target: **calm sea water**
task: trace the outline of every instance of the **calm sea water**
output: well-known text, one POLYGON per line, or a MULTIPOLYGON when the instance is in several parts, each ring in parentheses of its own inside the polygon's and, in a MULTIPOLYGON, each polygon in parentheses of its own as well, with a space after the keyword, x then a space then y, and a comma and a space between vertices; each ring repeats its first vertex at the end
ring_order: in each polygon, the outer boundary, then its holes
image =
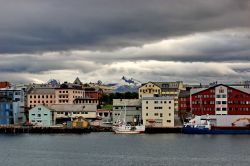
POLYGON ((0 135, 0 165, 3 166, 152 166, 176 165, 185 166, 200 166, 221 165, 250 166, 250 136, 246 135, 193 135, 171 134, 156 134, 126 135, 116 135, 112 133, 91 133, 80 135, 59 134, 45 135, 32 134, 12 135, 0 135))

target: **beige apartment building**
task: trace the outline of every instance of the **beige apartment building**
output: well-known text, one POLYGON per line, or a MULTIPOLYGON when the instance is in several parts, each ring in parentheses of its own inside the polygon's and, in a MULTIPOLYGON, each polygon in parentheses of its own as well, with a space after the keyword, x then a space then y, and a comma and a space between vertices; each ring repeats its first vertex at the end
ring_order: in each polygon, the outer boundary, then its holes
POLYGON ((175 126, 174 107, 174 98, 172 97, 143 97, 142 100, 142 112, 143 124, 147 127, 173 127, 175 126))
POLYGON ((174 82, 149 82, 142 85, 139 89, 139 98, 148 97, 154 97, 159 96, 164 97, 164 96, 168 97, 172 97, 174 98, 175 120, 175 124, 177 124, 181 125, 180 117, 178 117, 178 97, 181 90, 186 90, 186 88, 182 81, 178 81, 174 82))
POLYGON ((27 93, 27 107, 32 108, 38 105, 44 105, 48 107, 51 107, 51 105, 55 104, 55 89, 50 87, 31 87, 27 93))
POLYGON ((55 91, 55 104, 74 104, 74 100, 77 99, 81 99, 85 98, 85 94, 83 89, 78 88, 74 87, 59 87, 61 88, 56 88, 55 91))

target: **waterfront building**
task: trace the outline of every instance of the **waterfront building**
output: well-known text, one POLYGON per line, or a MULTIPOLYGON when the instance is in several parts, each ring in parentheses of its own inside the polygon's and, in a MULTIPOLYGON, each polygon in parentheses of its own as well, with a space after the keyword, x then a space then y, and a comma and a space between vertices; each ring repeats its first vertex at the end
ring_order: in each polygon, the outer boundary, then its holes
POLYGON ((191 116, 190 100, 190 90, 181 90, 178 97, 178 110, 179 116, 181 119, 183 121, 191 116))
POLYGON ((150 82, 143 84, 142 85, 139 89, 139 98, 148 97, 162 97, 164 96, 169 97, 173 97, 174 99, 174 114, 175 124, 181 125, 181 119, 180 114, 178 108, 178 97, 181 90, 186 90, 186 86, 184 85, 182 81, 178 81, 174 82, 150 82))
POLYGON ((13 112, 12 99, 10 98, 5 97, 7 96, 3 97, 1 94, 0 97, 0 123, 1 125, 5 125, 14 124, 13 116, 13 112))
POLYGON ((33 85, 28 89, 27 94, 27 106, 28 108, 32 108, 37 106, 39 105, 43 105, 49 107, 51 107, 51 105, 55 104, 55 91, 54 87, 43 85, 33 85))
POLYGON ((143 124, 147 127, 171 127, 175 127, 174 107, 174 98, 172 97, 143 97, 142 100, 142 114, 143 124))
MULTIPOLYGON (((5 109, 8 110, 9 114, 9 115, 11 120, 8 121, 9 124, 20 124, 25 122, 26 121, 25 110, 25 87, 18 87, 13 86, 13 87, 2 88, 0 89, 0 93, 2 100, 6 99, 7 103, 4 104, 3 109, 6 105, 6 108, 9 108, 10 105, 10 109, 5 109)), ((8 116, 7 119, 9 118, 8 116)))
POLYGON ((214 115, 250 115, 250 86, 248 85, 235 85, 237 84, 232 85, 218 84, 219 85, 212 86, 208 88, 201 88, 191 89, 191 108, 192 114, 197 115, 207 115, 205 114, 214 115))
POLYGON ((126 122, 129 123, 140 123, 142 118, 141 105, 141 100, 139 99, 113 99, 113 109, 112 114, 113 124, 115 124, 118 118, 121 119, 123 119, 125 110, 126 108, 126 122))
POLYGON ((62 124, 63 122, 72 121, 80 116, 86 119, 92 120, 97 118, 96 117, 97 104, 90 103, 88 104, 55 104, 50 107, 55 111, 56 124, 62 124))
POLYGON ((51 126, 55 124, 54 121, 55 123, 54 111, 47 107, 42 105, 37 105, 39 106, 36 106, 29 110, 29 122, 34 125, 38 126, 47 127, 51 126))

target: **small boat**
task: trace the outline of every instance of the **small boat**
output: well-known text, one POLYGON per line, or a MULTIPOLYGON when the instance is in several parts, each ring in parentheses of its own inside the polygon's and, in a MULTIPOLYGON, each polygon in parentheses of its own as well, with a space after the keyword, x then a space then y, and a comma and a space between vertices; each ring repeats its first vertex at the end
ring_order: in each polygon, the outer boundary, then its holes
MULTIPOLYGON (((118 134, 133 134, 144 133, 145 131, 145 126, 141 124, 140 123, 136 125, 134 124, 128 124, 126 120, 126 106, 124 106, 124 116, 122 120, 119 116, 116 122, 113 126, 113 128, 112 126, 114 132, 118 134)), ((121 116, 121 113, 120 114, 121 116)))
POLYGON ((143 133, 145 132, 145 127, 144 125, 140 125, 132 126, 128 124, 120 124, 122 125, 113 126, 113 129, 115 133, 117 133, 122 134, 122 133, 126 134, 130 134, 143 133))

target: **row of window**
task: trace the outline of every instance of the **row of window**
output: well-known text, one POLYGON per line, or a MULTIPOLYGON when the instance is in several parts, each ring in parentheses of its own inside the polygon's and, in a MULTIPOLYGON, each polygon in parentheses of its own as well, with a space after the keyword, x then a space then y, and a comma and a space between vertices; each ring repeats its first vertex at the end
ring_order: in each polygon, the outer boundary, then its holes
MULTIPOLYGON (((219 108, 214 109, 216 108, 192 108, 193 111, 216 111, 214 110, 219 111, 227 111, 227 108, 223 107, 221 108, 217 107, 219 108)), ((229 106, 228 111, 250 111, 250 106, 249 108, 245 107, 247 108, 236 108, 230 107, 229 106)))
POLYGON ((147 92, 150 93, 156 92, 160 93, 160 92, 159 88, 158 90, 154 89, 156 90, 152 89, 142 89, 144 90, 140 89, 140 92, 147 93, 147 92))
POLYGON ((250 104, 250 101, 227 101, 229 102, 225 101, 215 101, 217 102, 213 101, 192 101, 192 104, 216 104, 214 103, 219 104, 228 104, 226 103, 231 104, 244 104, 242 105, 246 104, 250 104))
MULTIPOLYGON (((31 114, 31 116, 34 116, 41 117, 43 115, 42 114, 37 114, 38 115, 34 114, 31 114)), ((45 116, 49 115, 47 114, 43 114, 44 117, 45 116)))
POLYGON ((43 101, 37 100, 39 101, 30 101, 30 104, 35 103, 43 103, 41 104, 49 103, 53 103, 53 101, 52 100, 48 101, 49 100, 43 101))
MULTIPOLYGON (((249 96, 247 95, 241 94, 240 96, 239 94, 233 95, 229 94, 228 97, 229 98, 245 98, 249 96)), ((215 95, 195 95, 194 98, 200 98, 198 99, 207 98, 215 98, 215 95)), ((225 94, 220 94, 216 95, 216 98, 227 98, 227 95, 225 94)))
POLYGON ((53 95, 29 95, 29 97, 30 99, 35 98, 53 98, 53 95))
MULTIPOLYGON (((68 93, 68 90, 60 90, 59 93, 68 93)), ((76 93, 81 94, 85 92, 83 91, 73 91, 73 93, 76 93)))
POLYGON ((68 100, 59 100, 59 103, 68 103, 68 100))
MULTIPOLYGON (((154 109, 163 109, 163 107, 154 107, 154 109)), ((146 107, 146 109, 149 109, 149 107, 146 107)), ((167 107, 170 109, 171 109, 171 107, 167 107)))
POLYGON ((76 104, 81 103, 98 103, 98 100, 76 100, 74 103, 76 104))
POLYGON ((150 85, 145 85, 145 87, 154 87, 154 85, 148 84, 150 85))
POLYGON ((84 111, 86 112, 82 111, 84 112, 57 112, 57 114, 62 115, 66 115, 66 116, 70 114, 68 113, 77 114, 88 114, 88 112, 84 111))
MULTIPOLYGON (((162 103, 166 104, 168 102, 166 101, 154 101, 155 104, 159 104, 157 103, 164 104, 162 103)), ((146 105, 147 104, 150 102, 146 101, 146 105)), ((168 101, 169 104, 171 104, 171 101, 168 101)))
MULTIPOLYGON (((154 116, 159 116, 160 114, 160 117, 163 117, 163 113, 154 113, 154 116)), ((146 117, 147 116, 150 114, 146 113, 146 117)), ((171 116, 171 113, 169 113, 169 116, 171 116)))

